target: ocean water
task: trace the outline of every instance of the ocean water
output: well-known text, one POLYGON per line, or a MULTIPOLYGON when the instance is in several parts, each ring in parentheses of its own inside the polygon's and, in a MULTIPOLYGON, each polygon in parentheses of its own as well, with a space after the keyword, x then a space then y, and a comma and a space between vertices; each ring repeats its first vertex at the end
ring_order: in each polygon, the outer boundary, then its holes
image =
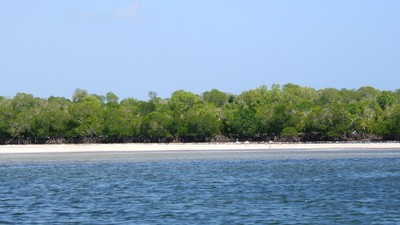
POLYGON ((0 156, 0 224, 400 224, 400 158, 399 151, 364 151, 333 153, 284 151, 275 153, 259 151, 251 152, 221 152, 129 154, 119 153, 87 154, 27 154, 0 156))

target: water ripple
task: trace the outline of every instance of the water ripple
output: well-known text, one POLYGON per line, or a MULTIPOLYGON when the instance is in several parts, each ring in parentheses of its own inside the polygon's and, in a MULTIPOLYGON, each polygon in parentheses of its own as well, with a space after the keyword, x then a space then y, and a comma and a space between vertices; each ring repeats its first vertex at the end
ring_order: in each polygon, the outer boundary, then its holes
POLYGON ((400 158, 366 158, 362 159, 335 159, 267 160, 211 160, 172 162, 98 162, 94 161, 75 163, 0 163, 0 224, 125 224, 129 223, 140 224, 330 224, 340 223, 351 224, 387 224, 400 223, 400 188, 400 158))

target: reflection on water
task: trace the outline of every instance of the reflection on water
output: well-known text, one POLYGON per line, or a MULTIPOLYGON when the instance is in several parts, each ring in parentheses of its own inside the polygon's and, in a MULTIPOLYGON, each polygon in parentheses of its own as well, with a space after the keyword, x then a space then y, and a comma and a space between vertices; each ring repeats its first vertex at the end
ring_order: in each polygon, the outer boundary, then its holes
POLYGON ((66 223, 89 224, 284 224, 331 224, 335 223, 356 224, 400 224, 400 188, 400 157, 396 151, 348 151, 339 153, 331 151, 306 152, 302 151, 265 152, 261 151, 243 152, 235 151, 207 152, 121 153, 38 154, 0 155, 0 224, 53 224, 66 223))

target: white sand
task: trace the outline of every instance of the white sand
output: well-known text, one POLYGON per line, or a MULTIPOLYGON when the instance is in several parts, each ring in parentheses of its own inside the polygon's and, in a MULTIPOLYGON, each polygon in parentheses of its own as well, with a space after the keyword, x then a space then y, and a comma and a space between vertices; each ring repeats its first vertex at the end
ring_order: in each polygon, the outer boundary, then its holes
POLYGON ((327 149, 332 150, 355 150, 360 149, 364 150, 371 149, 377 150, 382 149, 395 149, 400 151, 400 143, 320 143, 297 143, 293 144, 281 143, 201 143, 175 144, 169 143, 171 144, 81 144, 41 145, 0 145, 0 154, 15 153, 58 153, 91 152, 130 152, 163 151, 187 151, 222 150, 263 150, 267 151, 271 150, 297 150, 310 151, 327 149))

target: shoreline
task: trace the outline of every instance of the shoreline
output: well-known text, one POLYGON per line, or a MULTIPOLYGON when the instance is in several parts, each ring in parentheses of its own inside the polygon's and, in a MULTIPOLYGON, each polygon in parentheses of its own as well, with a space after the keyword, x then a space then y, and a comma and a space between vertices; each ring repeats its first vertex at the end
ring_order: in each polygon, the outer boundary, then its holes
POLYGON ((114 144, 54 144, 32 145, 0 145, 0 154, 20 154, 43 153, 81 153, 122 152, 176 152, 183 151, 187 152, 210 151, 234 151, 257 150, 261 151, 288 150, 318 151, 323 150, 334 150, 338 151, 353 150, 386 150, 391 149, 400 151, 400 143, 396 142, 372 143, 362 143, 358 142, 354 143, 348 143, 344 142, 342 143, 169 143, 165 144, 161 143, 152 143, 144 144, 140 143, 114 144))

